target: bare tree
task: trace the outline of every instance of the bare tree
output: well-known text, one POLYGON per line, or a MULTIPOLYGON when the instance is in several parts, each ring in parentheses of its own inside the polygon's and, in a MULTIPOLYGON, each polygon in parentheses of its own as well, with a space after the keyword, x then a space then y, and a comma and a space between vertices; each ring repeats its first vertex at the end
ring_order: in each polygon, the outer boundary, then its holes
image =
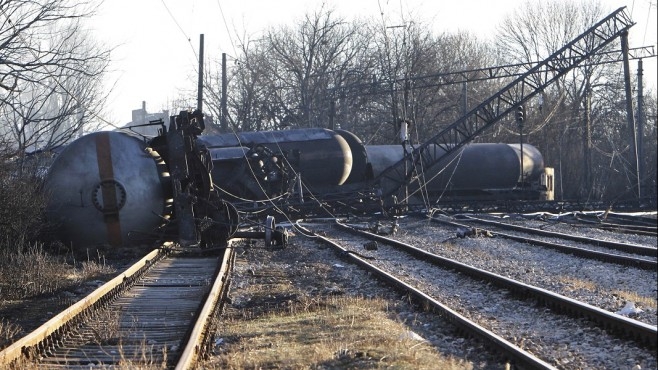
POLYGON ((0 0, 0 92, 0 120, 4 135, 11 138, 18 154, 26 150, 47 149, 61 145, 87 130, 94 129, 90 125, 98 122, 96 118, 102 108, 106 94, 102 93, 101 81, 109 62, 109 50, 95 43, 83 27, 82 20, 92 15, 90 2, 62 0, 39 1, 21 0, 0 0))
MULTIPOLYGON (((272 28, 256 41, 243 37, 241 52, 232 62, 228 78, 230 120, 232 129, 251 130, 278 129, 286 127, 315 127, 342 128, 353 132, 369 143, 391 143, 396 141, 398 121, 407 119, 416 122, 418 142, 430 136, 443 126, 456 120, 465 111, 462 86, 446 86, 439 76, 443 73, 489 65, 492 53, 488 47, 468 34, 434 36, 421 18, 411 15, 399 22, 386 19, 347 21, 322 7, 318 12, 308 14, 293 27, 272 28)), ((212 72, 207 75, 207 109, 215 116, 219 116, 220 88, 221 75, 212 72)), ((483 83, 471 93, 475 102, 492 88, 483 83)))
POLYGON ((461 78, 443 78, 449 73, 477 69, 492 65, 492 52, 488 46, 473 36, 467 33, 461 33, 451 34, 445 33, 438 36, 425 35, 421 34, 412 38, 413 44, 412 54, 408 57, 411 62, 411 83, 413 101, 411 113, 411 118, 415 123, 419 142, 433 136, 439 131, 463 116, 467 112, 503 86, 500 81, 468 81, 466 74, 461 78))
MULTIPOLYGON (((290 126, 299 127, 330 127, 331 101, 336 99, 339 88, 348 83, 353 83, 368 74, 365 67, 357 56, 366 52, 364 38, 359 38, 358 30, 362 28, 357 22, 350 23, 341 18, 335 16, 333 12, 322 7, 317 13, 309 14, 292 27, 271 28, 257 41, 246 40, 242 42, 242 53, 234 62, 229 80, 229 106, 233 127, 245 130, 278 129, 290 126)), ((221 77, 217 74, 212 80, 215 87, 221 77)), ((214 101, 219 101, 218 95, 214 101)))
MULTIPOLYGON (((453 80, 445 78, 446 74, 490 65, 492 52, 487 45, 468 33, 451 34, 447 33, 436 35, 429 31, 431 27, 423 21, 422 17, 409 14, 397 20, 384 17, 379 21, 372 22, 370 32, 371 48, 378 77, 378 106, 374 106, 378 114, 378 129, 375 136, 368 142, 385 143, 397 142, 397 133, 400 121, 413 121, 416 135, 413 139, 417 142, 422 142, 463 115, 469 106, 465 105, 465 85, 453 83, 458 79, 453 80)), ((468 85, 470 102, 477 102, 490 91, 486 83, 468 85)))
POLYGON ((335 16, 332 11, 320 11, 306 17, 298 26, 297 30, 284 30, 278 33, 270 32, 267 38, 274 66, 273 75, 278 81, 292 81, 297 88, 289 89, 285 86, 280 87, 279 99, 288 109, 286 113, 292 123, 302 127, 326 127, 329 105, 326 96, 328 88, 340 85, 350 72, 363 73, 354 69, 359 67, 356 58, 363 49, 356 45, 358 24, 351 24, 335 16))
MULTIPOLYGON (((548 163, 558 168, 557 179, 558 197, 598 200, 613 192, 626 192, 614 183, 628 183, 616 176, 615 171, 626 171, 620 153, 626 150, 623 138, 609 136, 618 129, 621 116, 608 114, 613 111, 624 112, 617 104, 624 101, 619 89, 620 76, 619 67, 611 64, 597 64, 599 56, 594 58, 562 78, 541 94, 542 98, 530 103, 526 108, 528 119, 524 129, 529 140, 536 140, 548 163), (609 145, 615 148, 616 164, 614 168, 610 167, 600 149, 609 145)), ((599 0, 589 0, 577 2, 555 0, 544 2, 530 2, 504 20, 500 27, 497 45, 501 56, 506 58, 509 63, 529 63, 544 59, 583 32, 607 14, 599 0)), ((619 42, 610 44, 607 50, 620 48, 619 42)))
MULTIPOLYGON (((283 108, 278 104, 274 94, 278 84, 268 76, 268 71, 271 67, 268 57, 269 53, 267 42, 246 40, 242 45, 242 55, 239 59, 234 61, 231 74, 227 79, 232 92, 228 97, 227 105, 233 113, 228 123, 232 130, 253 131, 275 129, 282 126, 283 120, 283 108)), ((220 100, 221 96, 217 94, 211 107, 220 117, 220 100)), ((217 73, 216 86, 220 86, 221 76, 217 73)), ((213 89, 217 92, 221 91, 220 87, 213 89)))

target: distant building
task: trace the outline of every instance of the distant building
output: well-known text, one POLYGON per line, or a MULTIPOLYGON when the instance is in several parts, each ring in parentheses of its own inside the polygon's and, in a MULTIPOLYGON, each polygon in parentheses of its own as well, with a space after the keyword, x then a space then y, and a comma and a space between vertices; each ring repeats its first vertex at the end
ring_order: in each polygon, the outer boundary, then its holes
POLYGON ((168 128, 169 122, 169 110, 164 110, 159 113, 148 113, 146 110, 146 102, 143 100, 141 109, 132 110, 132 121, 123 126, 122 129, 127 129, 132 132, 149 137, 154 137, 158 135, 158 131, 161 127, 161 125, 147 125, 151 122, 161 119, 168 128))

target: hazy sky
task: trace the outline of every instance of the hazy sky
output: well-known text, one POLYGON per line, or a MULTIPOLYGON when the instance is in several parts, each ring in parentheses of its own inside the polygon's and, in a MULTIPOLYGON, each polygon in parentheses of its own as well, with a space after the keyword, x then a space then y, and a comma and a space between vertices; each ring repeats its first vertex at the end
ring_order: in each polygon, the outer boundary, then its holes
MULTIPOLYGON (((90 25, 98 40, 109 46, 117 46, 112 55, 112 73, 107 85, 115 84, 109 95, 109 109, 105 119, 117 125, 123 125, 131 120, 131 110, 141 108, 142 101, 146 101, 147 112, 158 112, 167 107, 168 102, 176 98, 179 90, 189 91, 191 100, 196 100, 196 78, 193 74, 198 64, 195 54, 198 50, 200 33, 204 35, 205 64, 220 59, 221 52, 236 56, 240 41, 236 35, 256 40, 265 28, 298 20, 305 14, 319 9, 322 0, 105 0, 90 25)), ((457 1, 423 0, 324 0, 326 4, 345 18, 362 17, 379 17, 382 12, 388 19, 400 19, 400 15, 417 14, 425 21, 432 24, 435 32, 466 30, 483 39, 488 39, 502 19, 527 0, 461 0, 457 1)), ((630 47, 656 45, 656 0, 602 0, 609 13, 624 5, 636 24, 630 31, 630 47), (650 1, 655 3, 650 10, 650 1)), ((644 61, 645 85, 656 87, 656 57, 644 61)), ((637 62, 631 61, 631 70, 636 74, 637 62)))

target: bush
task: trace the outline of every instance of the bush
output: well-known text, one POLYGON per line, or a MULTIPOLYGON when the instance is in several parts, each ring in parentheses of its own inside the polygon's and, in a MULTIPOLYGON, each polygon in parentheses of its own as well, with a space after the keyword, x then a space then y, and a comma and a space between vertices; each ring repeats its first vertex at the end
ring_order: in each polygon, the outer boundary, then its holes
POLYGON ((20 250, 27 243, 35 240, 41 233, 44 223, 44 212, 46 201, 41 189, 43 180, 39 175, 32 161, 24 158, 13 158, 2 155, 2 151, 0 148, 0 235, 4 236, 0 241, 0 245, 3 249, 20 250))
POLYGON ((22 251, 0 250, 0 297, 4 300, 11 300, 31 298, 38 295, 56 292, 60 289, 67 286, 76 281, 76 272, 73 266, 66 264, 61 256, 56 258, 44 252, 40 245, 34 245, 26 246, 20 245, 22 251))

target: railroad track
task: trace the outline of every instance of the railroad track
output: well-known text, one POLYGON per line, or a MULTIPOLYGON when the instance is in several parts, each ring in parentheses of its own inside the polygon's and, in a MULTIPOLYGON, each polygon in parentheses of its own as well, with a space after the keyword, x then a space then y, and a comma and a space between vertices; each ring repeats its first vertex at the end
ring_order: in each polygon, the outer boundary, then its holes
POLYGON ((654 229, 658 228, 658 219, 654 211, 653 214, 653 218, 650 214, 637 216, 625 214, 613 213, 609 213, 602 219, 610 220, 614 222, 622 222, 627 225, 644 226, 650 227, 654 229))
MULTIPOLYGON (((484 232, 493 236, 497 236, 523 243, 549 248, 562 252, 585 258, 595 259, 601 261, 639 268, 654 271, 658 270, 658 261, 655 259, 639 257, 632 255, 621 255, 558 243, 529 237, 526 235, 520 235, 507 233, 491 229, 476 229, 480 232, 484 232)), ((430 217, 432 221, 459 228, 473 232, 470 225, 453 221, 440 217, 430 217)), ((549 236, 558 237, 566 235, 571 237, 572 235, 549 232, 532 228, 515 228, 512 230, 533 234, 539 234, 543 236, 549 236)), ((624 249, 636 251, 639 246, 630 244, 624 249)), ((500 223, 486 222, 482 222, 496 227, 505 228, 500 223)), ((598 245, 605 241, 594 240, 593 244, 598 245)), ((615 249, 620 250, 620 243, 615 243, 615 249)), ((642 255, 647 255, 647 251, 642 250, 642 255)), ((475 222, 486 221, 477 218, 475 222)))
MULTIPOLYGON (((349 240, 350 247, 343 246, 335 240, 322 236, 323 240, 341 251, 342 255, 356 263, 365 266, 375 274, 421 301, 423 306, 432 308, 471 334, 481 338, 506 356, 512 362, 520 366, 535 368, 550 368, 550 362, 566 366, 563 359, 556 359, 551 356, 541 360, 519 347, 531 347, 533 353, 538 354, 540 350, 522 343, 524 337, 536 337, 537 334, 532 331, 506 338, 492 332, 515 332, 506 325, 516 326, 515 321, 521 320, 525 325, 534 324, 536 320, 546 320, 544 326, 558 330, 558 326, 563 326, 563 315, 554 313, 548 314, 541 310, 531 313, 526 319, 518 318, 511 319, 512 323, 501 324, 506 318, 493 317, 492 311, 472 312, 466 301, 460 309, 465 316, 430 296, 445 295, 465 296, 474 293, 467 290, 478 290, 477 296, 493 294, 493 302, 507 296, 506 290, 523 298, 515 303, 494 304, 498 306, 523 306, 518 310, 529 313, 534 310, 524 299, 528 297, 534 298, 532 306, 537 303, 553 311, 569 314, 576 317, 588 317, 592 322, 613 332, 640 347, 656 348, 656 327, 623 317, 548 291, 482 270, 473 268, 462 263, 433 255, 417 248, 377 235, 361 232, 345 226, 336 226, 364 239, 341 236, 345 241, 349 240), (421 261, 408 261, 408 257, 400 257, 395 260, 404 262, 387 268, 359 253, 352 252, 357 245, 361 251, 365 241, 372 239, 396 247, 401 247, 421 261), (408 278, 406 271, 418 269, 407 265, 436 264, 440 267, 420 268, 423 272, 415 275, 427 275, 421 278, 408 278), (449 291, 463 285, 464 289, 449 293, 431 293, 412 287, 416 284, 449 291), (485 287, 474 287, 472 283, 457 279, 454 275, 468 275, 479 281, 486 281, 485 287), (490 292, 486 284, 492 284, 501 288, 503 293, 490 292), (437 288, 436 282, 443 282, 441 286, 437 288), (480 320, 473 320, 464 316, 474 318, 480 317, 480 320)), ((577 330, 581 336, 587 333, 595 337, 580 339, 597 341, 596 335, 601 335, 601 331, 592 331, 576 319, 566 325, 571 329, 577 330)), ((377 252, 377 260, 390 259, 388 251, 384 257, 377 252)), ((341 237, 335 231, 331 231, 332 238, 341 237)))
POLYGON ((91 366, 116 367, 134 367, 152 366, 184 369, 192 367, 208 343, 207 330, 210 324, 210 320, 227 288, 227 281, 233 259, 233 248, 228 248, 220 257, 196 255, 157 248, 121 274, 0 353, 0 365, 21 364, 27 366, 51 368, 87 368, 91 366))
POLYGON ((658 236, 658 230, 655 219, 651 220, 642 218, 622 215, 601 215, 584 213, 584 214, 575 214, 576 219, 587 226, 605 230, 630 234, 653 236, 658 236))
POLYGON ((658 248, 629 243, 597 239, 589 237, 544 230, 490 220, 468 215, 463 215, 461 219, 474 223, 497 227, 503 229, 517 231, 529 234, 568 240, 597 246, 613 250, 649 257, 658 257, 658 248))

